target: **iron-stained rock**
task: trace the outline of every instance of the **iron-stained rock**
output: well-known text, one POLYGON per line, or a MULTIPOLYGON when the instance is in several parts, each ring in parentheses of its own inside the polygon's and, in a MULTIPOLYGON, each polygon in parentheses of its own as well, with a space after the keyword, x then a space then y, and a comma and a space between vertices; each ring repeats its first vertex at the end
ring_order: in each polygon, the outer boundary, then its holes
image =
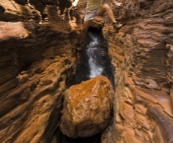
POLYGON ((89 80, 77 85, 72 86, 67 90, 66 90, 64 99, 62 115, 60 123, 60 128, 62 132, 63 133, 68 136, 72 138, 84 137, 88 137, 93 135, 104 130, 107 126, 109 122, 111 116, 112 106, 113 96, 114 92, 112 86, 110 82, 106 77, 102 76, 97 77, 89 80))

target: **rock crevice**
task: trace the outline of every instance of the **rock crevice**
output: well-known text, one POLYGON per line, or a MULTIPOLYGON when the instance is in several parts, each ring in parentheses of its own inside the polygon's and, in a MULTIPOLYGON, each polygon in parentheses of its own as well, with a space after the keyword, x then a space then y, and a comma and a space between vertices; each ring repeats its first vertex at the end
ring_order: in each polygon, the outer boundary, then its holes
MULTIPOLYGON (((80 17, 87 0, 82 0, 77 7, 78 11, 71 18, 69 8, 71 5, 71 1, 55 1, 41 0, 35 1, 7 0, 5 1, 0 1, 0 95, 0 137, 2 143, 11 142, 21 143, 28 142, 37 143, 35 142, 46 143, 51 142, 56 129, 59 127, 60 112, 62 108, 62 101, 65 90, 73 83, 73 76, 75 72, 77 60, 75 56, 76 52, 75 45, 80 32, 82 19, 80 17)), ((173 15, 173 0, 156 0, 152 1, 146 0, 124 0, 121 7, 111 6, 118 21, 122 22, 124 25, 120 30, 114 31, 107 17, 104 17, 105 22, 102 30, 106 39, 108 40, 109 52, 114 72, 115 82, 115 89, 113 104, 114 116, 109 125, 102 133, 101 143, 163 143, 172 142, 171 132, 172 134, 173 86, 172 88, 173 77, 173 68, 172 64, 173 50, 173 15)), ((98 24, 102 27, 103 21, 99 20, 93 25, 98 24)))

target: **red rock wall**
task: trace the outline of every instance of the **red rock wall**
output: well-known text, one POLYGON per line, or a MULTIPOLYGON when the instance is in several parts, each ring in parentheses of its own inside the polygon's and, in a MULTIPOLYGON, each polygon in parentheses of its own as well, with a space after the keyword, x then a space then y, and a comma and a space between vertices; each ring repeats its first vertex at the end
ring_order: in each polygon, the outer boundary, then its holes
POLYGON ((42 21, 42 14, 39 10, 39 6, 43 6, 41 2, 37 5, 31 5, 26 3, 26 1, 22 1, 16 0, 16 2, 11 0, 6 0, 4 1, 0 1, 0 73, 0 143, 13 143, 11 142, 20 143, 39 143, 50 143, 57 128, 62 106, 62 99, 65 89, 69 86, 71 77, 74 73, 75 66, 74 57, 74 49, 72 45, 74 41, 71 37, 76 37, 77 33, 72 31, 71 27, 68 23, 61 20, 60 16, 57 15, 57 7, 52 5, 45 6, 45 12, 48 16, 48 21, 42 21))
POLYGON ((172 134, 173 130, 173 126, 172 121, 173 117, 171 105, 173 104, 171 99, 172 97, 172 84, 173 80, 172 75, 172 48, 173 42, 172 38, 173 30, 173 1, 169 0, 168 1, 160 0, 151 1, 147 0, 139 0, 133 1, 125 0, 120 10, 115 9, 115 14, 118 20, 125 24, 117 33, 112 31, 110 27, 105 25, 104 31, 105 35, 109 41, 110 50, 110 54, 112 58, 112 63, 115 68, 116 97, 115 104, 115 110, 114 129, 112 129, 112 138, 110 137, 111 129, 107 134, 113 141, 108 143, 114 142, 145 143, 152 143, 173 142, 172 134))
MULTIPOLYGON (((2 143, 11 142, 21 143, 28 142, 34 143, 39 142, 47 143, 51 141, 54 132, 58 123, 62 101, 62 96, 70 81, 69 80, 74 72, 75 63, 73 57, 75 52, 74 45, 76 42, 79 28, 73 22, 63 21, 56 6, 59 4, 54 1, 37 1, 5 0, 0 2, 0 73, 0 138, 2 143)), ((115 71, 116 95, 115 94, 114 109, 115 117, 112 125, 108 127, 102 136, 102 142, 109 143, 123 143, 127 142, 132 143, 163 143, 172 142, 172 135, 173 129, 172 120, 173 86, 172 88, 173 77, 172 59, 173 35, 173 18, 172 16, 173 0, 156 0, 152 1, 148 0, 124 0, 121 8, 114 7, 114 13, 117 19, 126 25, 116 33, 109 24, 106 24, 103 30, 105 35, 109 42, 109 51, 115 71)), ((78 8, 83 8, 86 2, 82 1, 78 8)))

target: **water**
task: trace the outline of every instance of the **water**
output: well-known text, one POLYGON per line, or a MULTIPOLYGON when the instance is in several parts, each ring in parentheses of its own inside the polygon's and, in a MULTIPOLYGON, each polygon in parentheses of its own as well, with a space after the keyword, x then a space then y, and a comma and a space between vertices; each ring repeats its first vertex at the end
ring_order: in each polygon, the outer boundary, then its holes
POLYGON ((97 58, 95 53, 97 49, 98 43, 99 45, 98 40, 98 38, 91 34, 90 33, 90 38, 91 36, 92 40, 88 46, 87 45, 88 50, 87 48, 87 54, 89 58, 88 62, 90 71, 89 78, 93 78, 97 76, 101 75, 104 68, 100 65, 97 63, 97 58))
POLYGON ((92 29, 90 28, 87 33, 85 40, 84 46, 80 52, 79 53, 80 57, 76 68, 76 73, 72 79, 72 85, 74 84, 78 84, 82 82, 98 76, 102 75, 108 78, 111 82, 114 88, 114 76, 112 71, 113 71, 111 64, 111 61, 109 57, 108 50, 108 45, 107 41, 104 37, 102 31, 103 30, 96 29, 92 29))

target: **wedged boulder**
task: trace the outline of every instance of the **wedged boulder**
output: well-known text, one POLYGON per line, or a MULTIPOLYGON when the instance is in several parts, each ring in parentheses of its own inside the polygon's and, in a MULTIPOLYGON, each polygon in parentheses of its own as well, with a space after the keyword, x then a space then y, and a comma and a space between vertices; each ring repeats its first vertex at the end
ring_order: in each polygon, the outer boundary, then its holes
POLYGON ((80 84, 71 86, 68 90, 66 90, 64 99, 63 108, 62 114, 60 122, 60 128, 63 134, 67 135, 69 137, 73 138, 88 137, 93 135, 102 131, 108 126, 111 116, 112 107, 114 91, 110 82, 106 77, 102 76, 99 76, 94 78, 87 81, 83 82, 80 84))

